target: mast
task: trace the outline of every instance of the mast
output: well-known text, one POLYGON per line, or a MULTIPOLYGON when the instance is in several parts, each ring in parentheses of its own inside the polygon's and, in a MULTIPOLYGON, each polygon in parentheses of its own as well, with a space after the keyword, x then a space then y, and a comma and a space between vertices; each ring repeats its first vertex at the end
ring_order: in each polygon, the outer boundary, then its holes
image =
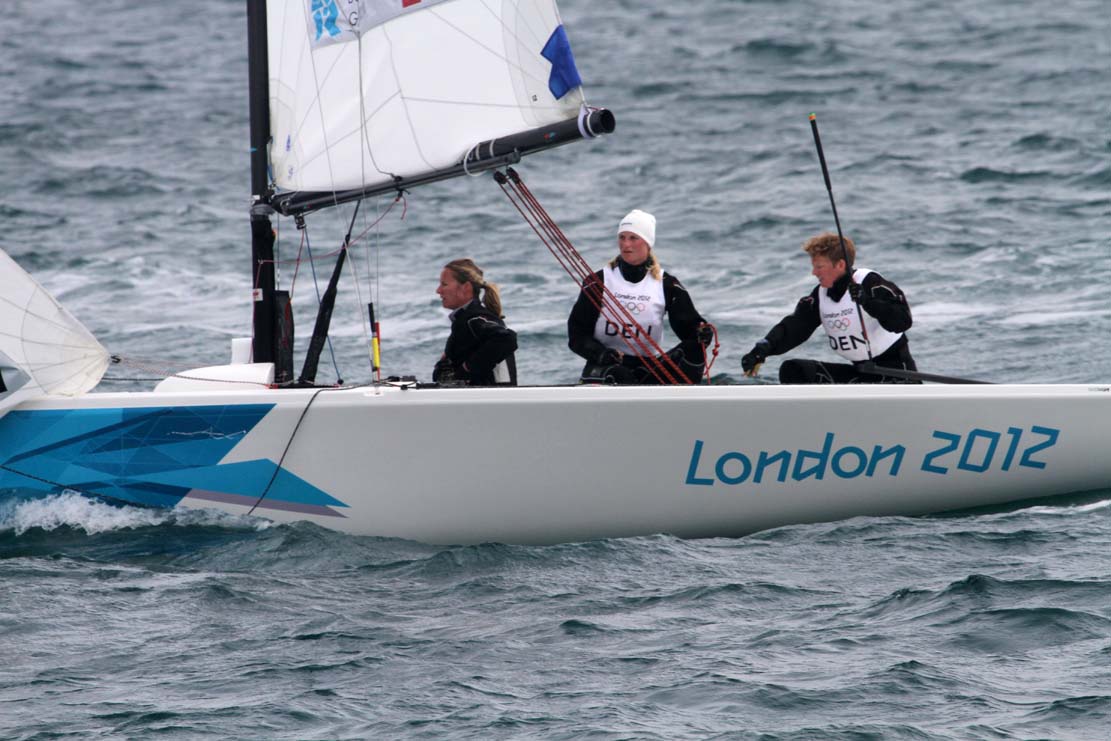
POLYGON ((253 362, 275 362, 276 318, 274 249, 274 237, 270 217, 272 210, 267 201, 268 181, 268 163, 267 150, 270 137, 266 0, 247 0, 251 182, 251 207, 252 255, 251 268, 253 292, 253 362))

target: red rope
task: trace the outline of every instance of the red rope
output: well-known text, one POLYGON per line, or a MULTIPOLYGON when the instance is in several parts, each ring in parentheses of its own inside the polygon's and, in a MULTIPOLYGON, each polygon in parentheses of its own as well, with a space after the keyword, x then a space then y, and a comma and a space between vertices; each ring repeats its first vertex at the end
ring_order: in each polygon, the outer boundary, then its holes
MULTIPOLYGON (((619 299, 600 282, 589 266, 523 183, 519 184, 532 212, 540 218, 546 230, 555 236, 557 246, 564 257, 565 267, 570 264, 572 273, 587 297, 604 318, 617 326, 637 326, 637 321, 619 299)), ((670 357, 666 355, 651 336, 638 334, 630 337, 622 335, 621 339, 640 360, 659 383, 677 384, 681 382, 689 383, 670 357)))
POLYGON ((407 201, 403 191, 399 191, 396 197, 387 208, 375 221, 370 224, 357 236, 349 243, 353 245, 358 242, 364 237, 387 216, 398 202, 402 202, 402 212, 400 216, 400 220, 404 220, 407 213, 407 201))
MULTIPOLYGON (((398 202, 403 202, 403 209, 400 219, 404 220, 407 210, 407 202, 403 193, 399 193, 387 208, 375 221, 371 223, 358 235, 351 240, 348 246, 353 246, 361 240, 386 217, 398 202)), ((305 242, 304 233, 302 233, 301 245, 297 258, 282 260, 275 259, 259 261, 259 265, 272 264, 278 265, 293 264, 299 267, 302 262, 306 261, 302 256, 305 242)), ((314 255, 306 260, 313 262, 321 261, 339 255, 346 247, 342 245, 335 250, 325 253, 314 255)))
MULTIPOLYGON (((512 168, 507 168, 506 174, 496 173, 495 178, 507 197, 564 269, 576 282, 601 315, 618 326, 639 326, 638 322, 616 296, 598 280, 592 269, 512 168)), ((638 356, 659 383, 678 384, 691 382, 682 372, 672 358, 665 353, 651 336, 638 334, 631 337, 620 336, 633 354, 638 356)))
MULTIPOLYGON (((506 190, 503 178, 497 179, 503 191, 565 269, 572 277, 599 311, 609 320, 619 322, 618 314, 623 311, 630 323, 636 322, 611 292, 605 290, 604 284, 599 285, 592 271, 559 228, 511 169, 508 180, 511 184, 512 192, 506 190)), ((656 361, 651 348, 639 335, 629 338, 622 338, 636 355, 649 357, 656 361), (630 339, 639 346, 634 348, 630 339)), ((657 360, 654 367, 650 362, 645 364, 659 382, 677 383, 657 360)), ((648 341, 658 350, 658 346, 648 337, 648 341)))
POLYGON ((705 351, 710 347, 708 342, 703 348, 705 367, 704 372, 708 383, 712 383, 711 373, 710 372, 713 364, 716 360, 719 353, 720 343, 715 325, 709 323, 705 323, 699 327, 705 326, 710 328, 713 334, 713 344, 712 357, 709 357, 705 351))
MULTIPOLYGON (((261 272, 264 265, 271 264, 276 265, 290 263, 296 264, 293 278, 291 282, 290 293, 291 299, 293 291, 293 284, 295 284, 298 271, 302 260, 301 255, 305 245, 305 235, 302 230, 301 244, 299 248, 297 259, 291 260, 258 260, 254 284, 257 289, 261 279, 261 272)), ((312 261, 319 259, 325 256, 313 257, 312 261)), ((338 254, 343 248, 331 254, 338 254)))
POLYGON ((300 244, 296 259, 294 260, 295 264, 294 273, 290 285, 289 291, 290 303, 292 302, 295 284, 298 276, 299 270, 302 260, 302 254, 304 250, 307 238, 307 234, 305 229, 302 228, 300 244))
POLYGON ((312 256, 308 258, 303 257, 307 237, 306 230, 302 229, 299 249, 296 258, 284 260, 271 259, 258 261, 255 279, 255 286, 259 284, 262 267, 267 264, 281 265, 294 264, 294 273, 290 283, 289 293, 292 298, 296 282, 301 264, 306 261, 314 263, 329 258, 337 256, 350 246, 358 242, 362 239, 389 214, 398 202, 403 202, 403 209, 400 217, 403 221, 407 213, 407 201, 404 192, 400 192, 382 214, 347 245, 342 245, 333 251, 312 256))

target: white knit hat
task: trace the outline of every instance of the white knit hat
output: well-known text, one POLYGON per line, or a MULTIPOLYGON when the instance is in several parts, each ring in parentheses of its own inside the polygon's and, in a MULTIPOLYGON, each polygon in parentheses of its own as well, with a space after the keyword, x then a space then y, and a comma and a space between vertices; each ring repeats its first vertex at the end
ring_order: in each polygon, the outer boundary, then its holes
POLYGON ((656 223, 655 217, 651 214, 638 209, 633 209, 621 220, 618 230, 618 235, 622 232, 630 232, 642 238, 650 247, 654 247, 656 223))

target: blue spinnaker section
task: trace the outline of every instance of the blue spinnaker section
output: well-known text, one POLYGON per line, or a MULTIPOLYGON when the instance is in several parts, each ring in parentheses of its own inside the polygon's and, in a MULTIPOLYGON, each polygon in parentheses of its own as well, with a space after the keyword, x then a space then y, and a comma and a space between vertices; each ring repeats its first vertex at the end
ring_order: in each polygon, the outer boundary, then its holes
POLYGON ((548 85, 550 90, 555 98, 559 99, 575 88, 581 86, 582 81, 576 66, 569 41, 563 26, 559 25, 553 32, 543 48, 541 55, 552 64, 548 85))
POLYGON ((207 497, 227 501, 248 501, 266 491, 265 505, 307 505, 315 509, 347 505, 287 471, 279 470, 275 478, 276 462, 264 459, 227 463, 220 463, 272 408, 273 404, 26 411, 16 410, 0 418, 0 488, 58 491, 67 487, 83 493, 146 506, 172 507, 193 490, 206 492, 207 497))

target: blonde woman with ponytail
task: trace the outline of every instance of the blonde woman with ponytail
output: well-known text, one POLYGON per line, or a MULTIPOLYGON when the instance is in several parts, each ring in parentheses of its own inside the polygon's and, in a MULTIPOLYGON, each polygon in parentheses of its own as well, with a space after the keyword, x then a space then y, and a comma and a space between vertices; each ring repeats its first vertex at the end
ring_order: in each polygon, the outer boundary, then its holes
POLYGON ((581 291, 568 320, 569 348, 587 361, 580 378, 583 383, 650 384, 658 382, 643 358, 633 353, 639 344, 630 338, 647 335, 664 347, 664 317, 681 342, 666 352, 691 383, 699 383, 705 366, 705 346, 713 340, 713 331, 696 309, 685 287, 672 275, 663 271, 653 251, 656 238, 656 220, 653 215, 635 208, 620 221, 618 228, 618 255, 581 291), (619 326, 600 312, 602 284, 606 287, 629 312, 635 322, 619 326))
POLYGON ((440 296, 443 307, 450 310, 451 329, 444 352, 433 371, 433 380, 443 385, 469 385, 473 386, 516 385, 515 352, 517 348, 517 334, 505 325, 499 290, 496 284, 484 281, 483 271, 469 257, 448 262, 442 270, 436 293, 440 296))

